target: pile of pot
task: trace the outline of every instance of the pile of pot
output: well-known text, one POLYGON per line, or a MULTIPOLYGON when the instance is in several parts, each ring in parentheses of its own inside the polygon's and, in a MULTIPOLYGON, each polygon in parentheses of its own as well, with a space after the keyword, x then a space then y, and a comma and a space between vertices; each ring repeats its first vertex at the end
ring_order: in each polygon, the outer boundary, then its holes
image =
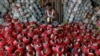
POLYGON ((39 6, 38 1, 32 0, 19 0, 15 1, 15 2, 11 4, 11 14, 13 18, 18 18, 21 22, 34 21, 39 21, 40 19, 41 17, 42 19, 42 15, 40 9, 40 4, 39 6))
POLYGON ((90 13, 94 12, 92 11, 92 7, 91 0, 86 0, 88 1, 84 0, 64 0, 64 7, 63 5, 64 11, 64 20, 66 20, 68 22, 75 22, 79 21, 77 22, 81 21, 85 22, 84 21, 88 19, 85 19, 87 14, 90 13))
POLYGON ((30 56, 37 56, 35 55, 42 56, 80 56, 78 55, 85 56, 100 56, 100 34, 96 29, 86 26, 88 25, 81 22, 75 23, 67 23, 63 25, 59 25, 56 27, 52 26, 54 25, 48 24, 40 24, 40 25, 33 21, 31 22, 26 22, 22 23, 17 19, 13 19, 7 15, 4 17, 10 20, 6 20, 6 25, 4 26, 1 25, 0 28, 0 56, 30 56))

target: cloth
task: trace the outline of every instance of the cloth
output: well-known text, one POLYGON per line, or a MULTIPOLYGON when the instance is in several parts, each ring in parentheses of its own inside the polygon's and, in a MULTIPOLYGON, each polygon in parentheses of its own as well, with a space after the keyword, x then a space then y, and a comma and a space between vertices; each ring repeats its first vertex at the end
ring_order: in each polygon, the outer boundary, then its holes
POLYGON ((50 15, 50 12, 48 10, 46 11, 47 17, 52 18, 50 19, 55 19, 54 12, 53 8, 50 15))

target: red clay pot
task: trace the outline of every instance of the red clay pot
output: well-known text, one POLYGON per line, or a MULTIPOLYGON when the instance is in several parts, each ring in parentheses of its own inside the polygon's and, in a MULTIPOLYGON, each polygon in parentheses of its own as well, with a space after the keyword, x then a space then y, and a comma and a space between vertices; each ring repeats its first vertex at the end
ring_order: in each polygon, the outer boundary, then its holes
POLYGON ((59 45, 57 45, 53 47, 53 49, 56 53, 61 54, 65 51, 64 47, 59 45))
POLYGON ((33 50, 31 50, 27 52, 27 56, 36 56, 36 52, 33 50))
POLYGON ((93 53, 89 53, 88 56, 95 56, 95 54, 93 53))
POLYGON ((17 39, 21 41, 24 37, 23 36, 22 34, 18 34, 17 37, 17 39))
POLYGON ((57 44, 61 45, 63 42, 62 38, 57 38, 56 41, 57 39, 57 44))
POLYGON ((29 37, 33 37, 34 35, 34 33, 32 32, 28 32, 27 35, 29 37))
POLYGON ((6 44, 6 40, 4 38, 0 38, 0 47, 2 47, 6 44))
POLYGON ((26 50, 29 51, 33 50, 33 48, 31 44, 30 44, 26 46, 26 50))
POLYGON ((64 37, 63 40, 63 44, 68 45, 70 42, 70 40, 66 37, 64 37))
POLYGON ((12 35, 13 37, 17 37, 17 35, 18 33, 14 31, 13 30, 12 35))
POLYGON ((48 39, 45 39, 41 42, 43 42, 43 47, 45 48, 50 47, 50 44, 48 39))
POLYGON ((13 55, 14 56, 23 56, 24 52, 24 51, 20 49, 16 49, 16 50, 13 55))
POLYGON ((30 38, 26 37, 23 37, 22 42, 23 40, 23 43, 27 45, 28 44, 30 43, 30 38))
POLYGON ((12 19, 12 23, 14 23, 18 22, 18 19, 12 19))
POLYGON ((53 40, 50 40, 50 45, 52 45, 52 46, 57 44, 57 41, 55 39, 51 39, 53 40))
POLYGON ((53 30, 53 34, 58 34, 59 29, 55 28, 53 30))
POLYGON ((9 37, 7 40, 8 45, 9 44, 13 44, 13 43, 15 39, 14 37, 9 37))
POLYGON ((100 49, 99 49, 95 51, 96 55, 99 56, 100 56, 100 49))
POLYGON ((34 47, 36 51, 38 51, 42 50, 42 44, 40 43, 36 44, 34 44, 34 47))
POLYGON ((22 42, 21 41, 17 39, 15 41, 14 39, 13 45, 17 47, 18 47, 18 43, 22 42))
POLYGON ((22 32, 23 35, 27 35, 27 31, 28 33, 27 29, 23 29, 22 32))
POLYGON ((48 46, 48 48, 45 48, 41 51, 43 56, 49 56, 51 54, 51 50, 48 46))
POLYGON ((24 50, 26 46, 23 42, 19 42, 21 43, 18 43, 18 49, 24 50))
POLYGON ((51 40, 55 39, 56 40, 57 39, 57 35, 53 34, 51 34, 50 38, 51 40))
POLYGON ((15 48, 16 47, 12 44, 7 44, 5 47, 5 49, 8 51, 6 52, 12 53, 15 48))
POLYGON ((4 55, 5 54, 5 50, 2 48, 0 48, 0 56, 4 55))

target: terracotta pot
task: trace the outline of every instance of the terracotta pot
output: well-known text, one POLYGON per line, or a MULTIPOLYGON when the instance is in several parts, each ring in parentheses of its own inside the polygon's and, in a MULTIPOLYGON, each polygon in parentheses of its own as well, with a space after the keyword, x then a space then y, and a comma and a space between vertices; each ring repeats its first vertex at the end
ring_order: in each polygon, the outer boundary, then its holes
POLYGON ((100 40, 99 40, 97 42, 100 46, 100 40))
POLYGON ((52 48, 56 53, 61 54, 65 51, 64 47, 59 45, 57 45, 52 48))
POLYGON ((33 21, 28 23, 30 23, 30 25, 36 24, 37 23, 33 21))
POLYGON ((98 50, 98 43, 92 43, 90 46, 92 49, 97 50, 98 50))
POLYGON ((13 38, 14 37, 16 37, 18 33, 14 31, 12 33, 13 38))
POLYGON ((63 44, 64 44, 68 45, 70 42, 70 40, 66 37, 64 37, 63 40, 63 44))
POLYGON ((12 19, 12 23, 14 23, 18 22, 18 19, 12 19))
POLYGON ((82 40, 82 36, 77 36, 77 40, 78 42, 82 42, 83 38, 82 40))
POLYGON ((65 52, 67 53, 62 53, 61 56, 69 56, 69 53, 65 52))
POLYGON ((38 56, 42 56, 41 50, 37 50, 36 52, 38 56))
POLYGON ((58 25, 58 27, 57 27, 59 30, 63 30, 64 29, 64 25, 58 25))
POLYGON ((72 31, 72 36, 75 37, 77 36, 77 32, 75 30, 73 33, 72 31))
POLYGON ((11 21, 11 18, 6 18, 5 22, 8 23, 12 22, 11 21))
POLYGON ((56 52, 60 54, 62 54, 64 51, 65 50, 64 47, 60 46, 56 46, 56 52))
POLYGON ((4 55, 5 54, 5 50, 2 48, 0 48, 0 56, 4 55))
POLYGON ((45 48, 50 47, 50 44, 48 40, 46 39, 42 41, 43 43, 43 47, 45 48))
POLYGON ((45 48, 41 51, 43 56, 49 56, 51 53, 51 49, 49 48, 45 48))
POLYGON ((21 41, 17 39, 15 41, 14 39, 13 45, 17 47, 18 47, 18 45, 21 41))
POLYGON ((53 52, 51 56, 60 56, 60 54, 56 53, 53 52))
POLYGON ((3 15, 6 17, 4 18, 10 18, 10 15, 8 14, 3 15))
POLYGON ((12 28, 10 27, 5 27, 5 33, 11 33, 12 32, 12 28))
POLYGON ((48 35, 52 34, 52 30, 48 30, 46 31, 47 35, 48 35))
POLYGON ((24 38, 22 39, 24 44, 26 44, 26 45, 30 43, 30 38, 26 37, 22 37, 24 38))
POLYGON ((2 47, 6 44, 6 40, 4 38, 0 38, 0 47, 2 47))
POLYGON ((27 52, 27 56, 36 56, 36 52, 34 50, 30 50, 32 51, 27 52))
POLYGON ((39 28, 35 28, 33 32, 36 34, 40 35, 41 33, 40 29, 39 28))
POLYGON ((18 34, 17 37, 18 40, 22 41, 23 37, 24 38, 22 34, 18 34))
POLYGON ((42 38, 47 37, 47 32, 43 32, 41 36, 42 38))
POLYGON ((75 42, 74 45, 75 49, 76 48, 80 47, 80 43, 79 42, 75 42))
POLYGON ((51 34, 50 39, 52 39, 50 40, 57 39, 57 36, 55 34, 51 34))
POLYGON ((45 37, 41 37, 41 41, 44 41, 42 42, 46 41, 50 41, 50 40, 49 36, 45 37))
POLYGON ((40 43, 36 44, 34 44, 34 47, 36 51, 40 51, 42 48, 42 44, 40 43))
POLYGON ((27 26, 29 25, 29 22, 26 22, 24 23, 26 27, 27 26))
POLYGON ((100 56, 100 49, 99 49, 95 51, 96 55, 99 56, 100 56))
POLYGON ((15 26, 17 31, 20 32, 23 30, 23 24, 22 24, 18 22, 18 23, 15 24, 14 26, 15 26))
POLYGON ((15 39, 14 37, 9 37, 7 40, 8 45, 9 44, 13 44, 13 43, 15 39))
POLYGON ((22 42, 18 43, 18 49, 24 50, 26 45, 22 42))
POLYGON ((7 23, 6 24, 7 27, 12 27, 13 25, 13 23, 11 22, 9 22, 7 23))
POLYGON ((8 51, 6 52, 12 53, 15 48, 13 44, 7 44, 5 47, 5 49, 8 51))
POLYGON ((5 40, 6 40, 12 37, 12 35, 10 33, 6 32, 4 36, 5 40))
POLYGON ((33 28, 33 27, 29 25, 25 27, 29 30, 32 30, 33 28))
POLYGON ((14 56, 23 56, 24 52, 24 51, 20 49, 16 49, 16 50, 13 55, 14 56))
POLYGON ((5 56, 8 56, 6 55, 11 56, 13 55, 12 52, 6 51, 5 52, 5 56))
POLYGON ((33 48, 31 44, 30 44, 26 46, 26 50, 29 51, 33 50, 33 48))
POLYGON ((29 37, 33 37, 34 33, 32 32, 28 32, 27 35, 29 37))
POLYGON ((58 34, 59 29, 55 28, 53 30, 53 34, 58 34))
POLYGON ((72 37, 71 33, 67 33, 67 36, 71 41, 72 37))
POLYGON ((23 29, 22 32, 23 35, 27 35, 27 31, 28 33, 27 29, 23 29))
POLYGON ((85 54, 88 55, 89 51, 89 48, 85 46, 83 46, 82 49, 85 54))
POLYGON ((74 28, 73 28, 75 31, 78 30, 78 25, 74 25, 74 28))
POLYGON ((79 54, 77 53, 73 53, 73 56, 76 55, 74 56, 79 56, 79 54))
POLYGON ((53 28, 53 25, 47 25, 47 30, 49 30, 53 28))
POLYGON ((69 24, 65 24, 64 27, 65 30, 69 30, 70 29, 70 25, 69 24))
POLYGON ((87 40, 88 40, 90 36, 86 35, 85 34, 83 38, 87 40))
POLYGON ((52 46, 57 44, 57 41, 55 40, 50 40, 50 45, 52 45, 52 46))
POLYGON ((42 42, 41 41, 41 40, 38 35, 34 35, 33 39, 31 40, 33 40, 32 43, 35 44, 42 42))
POLYGON ((61 45, 63 42, 62 38, 57 38, 57 44, 61 45))
POLYGON ((89 53, 88 56, 95 56, 95 54, 93 53, 89 53))
POLYGON ((60 37, 61 38, 65 36, 64 33, 65 35, 64 30, 65 29, 59 29, 58 31, 58 35, 57 33, 58 37, 60 37))
POLYGON ((44 30, 46 30, 47 25, 46 24, 43 24, 39 26, 44 30))

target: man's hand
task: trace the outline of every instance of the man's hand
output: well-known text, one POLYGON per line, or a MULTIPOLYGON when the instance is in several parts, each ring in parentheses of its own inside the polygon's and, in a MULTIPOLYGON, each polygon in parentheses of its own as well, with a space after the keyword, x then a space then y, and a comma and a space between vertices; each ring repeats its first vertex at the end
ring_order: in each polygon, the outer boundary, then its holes
POLYGON ((53 19, 49 17, 47 18, 47 22, 51 23, 52 21, 53 23, 53 19))

